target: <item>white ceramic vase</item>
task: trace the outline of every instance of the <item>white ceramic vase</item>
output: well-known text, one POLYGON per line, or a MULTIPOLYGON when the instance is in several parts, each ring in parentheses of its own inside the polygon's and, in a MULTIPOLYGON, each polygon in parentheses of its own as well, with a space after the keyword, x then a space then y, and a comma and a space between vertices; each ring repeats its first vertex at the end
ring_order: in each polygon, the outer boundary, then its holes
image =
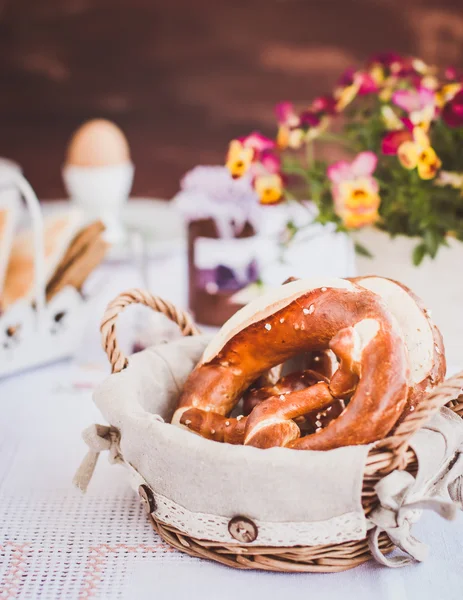
POLYGON ((262 281, 268 285, 278 286, 289 277, 307 278, 314 277, 349 277, 355 274, 355 259, 353 243, 350 237, 342 233, 336 233, 334 224, 321 225, 313 222, 316 212, 315 206, 308 202, 304 205, 293 203, 284 203, 280 205, 268 207, 263 207, 259 224, 259 264, 262 281), (287 221, 293 222, 300 229, 286 247, 281 247, 280 242, 287 221))
POLYGON ((359 275, 375 274, 392 278, 405 284, 421 297, 432 314, 432 318, 443 334, 448 364, 455 367, 461 366, 463 359, 463 243, 449 238, 449 247, 441 247, 435 259, 425 258, 419 267, 415 267, 412 262, 412 250, 419 243, 419 239, 400 236, 392 240, 389 235, 374 229, 363 229, 355 237, 375 256, 371 259, 360 256, 356 257, 356 270, 359 275))

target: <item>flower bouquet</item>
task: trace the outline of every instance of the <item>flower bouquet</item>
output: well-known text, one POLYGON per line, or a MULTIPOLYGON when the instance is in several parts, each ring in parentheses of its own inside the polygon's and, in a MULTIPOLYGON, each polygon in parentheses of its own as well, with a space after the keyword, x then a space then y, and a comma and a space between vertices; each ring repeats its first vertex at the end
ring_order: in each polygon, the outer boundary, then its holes
MULTIPOLYGON (((332 93, 317 98, 300 113, 287 101, 276 106, 278 127, 275 139, 270 139, 256 132, 230 142, 226 164, 234 179, 250 175, 261 204, 266 205, 310 199, 317 207, 316 221, 323 224, 334 223, 338 231, 354 232, 367 226, 372 226, 393 236, 402 235, 417 239, 413 252, 413 263, 418 266, 426 255, 434 258, 441 246, 448 245, 449 236, 463 241, 463 76, 451 67, 440 73, 420 60, 388 53, 374 56, 359 70, 350 69, 343 74, 332 93)), ((371 251, 357 241, 355 246, 358 253, 368 256, 371 251)), ((288 230, 294 233, 294 224, 288 223, 288 230)))

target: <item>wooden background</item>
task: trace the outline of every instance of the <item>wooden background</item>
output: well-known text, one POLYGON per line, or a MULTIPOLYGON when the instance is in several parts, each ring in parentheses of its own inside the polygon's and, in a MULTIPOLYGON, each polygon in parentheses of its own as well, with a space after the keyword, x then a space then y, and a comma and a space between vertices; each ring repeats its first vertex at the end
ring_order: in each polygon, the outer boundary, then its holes
POLYGON ((57 0, 0 0, 0 154, 18 161, 43 199, 63 196, 60 170, 68 137, 82 121, 98 115, 115 120, 129 137, 136 169, 134 194, 169 197, 176 191, 180 175, 197 163, 221 163, 229 138, 256 129, 271 134, 274 128, 273 107, 278 100, 290 99, 303 105, 318 93, 328 90, 343 69, 362 60, 373 52, 390 49, 415 54, 441 65, 448 63, 463 66, 463 2, 459 0, 57 0))

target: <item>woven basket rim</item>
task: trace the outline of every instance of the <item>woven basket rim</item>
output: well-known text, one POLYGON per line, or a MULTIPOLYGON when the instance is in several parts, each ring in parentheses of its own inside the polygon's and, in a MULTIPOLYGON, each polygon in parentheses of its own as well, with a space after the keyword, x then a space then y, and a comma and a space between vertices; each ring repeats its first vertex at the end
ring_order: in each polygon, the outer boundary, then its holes
MULTIPOLYGON (((193 557, 211 560, 230 567, 245 570, 258 570, 294 573, 331 573, 340 572, 360 566, 372 558, 368 537, 358 540, 321 546, 295 546, 291 547, 261 546, 252 546, 223 543, 194 538, 159 520, 150 513, 149 518, 154 531, 167 543, 174 548, 193 557)), ((377 501, 373 486, 382 478, 382 471, 377 469, 368 474, 368 465, 363 484, 362 501, 366 515, 376 506, 377 501)), ((378 546, 381 552, 386 555, 394 550, 395 546, 385 532, 380 532, 378 546)), ((416 456, 410 448, 404 455, 404 468, 415 476, 417 469, 416 456)), ((463 418, 463 396, 448 403, 448 407, 463 418)), ((369 467, 390 463, 388 458, 377 454, 376 459, 369 467)))

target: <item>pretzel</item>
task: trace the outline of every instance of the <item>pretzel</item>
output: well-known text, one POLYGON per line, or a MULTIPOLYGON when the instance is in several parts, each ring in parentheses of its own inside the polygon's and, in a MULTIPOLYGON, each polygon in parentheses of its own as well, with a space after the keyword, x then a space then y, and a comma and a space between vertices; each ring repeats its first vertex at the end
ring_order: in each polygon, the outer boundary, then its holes
POLYGON ((432 321, 430 311, 425 308, 423 301, 414 294, 408 287, 394 280, 376 276, 368 276, 351 279, 355 283, 379 295, 397 320, 402 330, 410 365, 411 389, 404 414, 414 410, 419 403, 433 387, 445 380, 446 366, 445 352, 441 333, 432 321))
MULTIPOLYGON (((280 397, 291 392, 304 390, 308 387, 324 379, 328 382, 321 374, 309 370, 302 372, 295 372, 283 377, 274 384, 262 387, 251 387, 243 397, 243 414, 236 418, 222 416, 214 412, 198 410, 194 408, 185 411, 182 416, 182 423, 205 438, 232 444, 244 444, 245 428, 247 421, 247 417, 258 404, 274 396, 280 397)), ((313 424, 319 419, 323 418, 321 413, 301 417, 297 422, 300 428, 309 426, 314 430, 313 424)))
MULTIPOLYGON (((249 415, 258 404, 272 397, 278 397, 281 401, 281 396, 296 391, 300 391, 317 383, 324 382, 329 383, 329 378, 312 370, 306 370, 293 372, 283 377, 273 386, 252 387, 243 395, 243 411, 244 415, 249 415)), ((345 407, 344 401, 338 400, 330 404, 322 410, 315 410, 294 419, 302 433, 313 433, 321 428, 326 426, 329 422, 341 414, 345 407)))
POLYGON ((244 423, 244 444, 260 447, 288 445, 295 448, 324 450, 352 444, 366 444, 380 439, 389 433, 403 412, 409 395, 409 369, 405 345, 397 322, 377 295, 349 281, 338 279, 294 281, 258 298, 239 311, 228 321, 206 349, 200 363, 187 379, 172 422, 200 433, 207 418, 220 422, 231 421, 228 416, 248 387, 270 368, 304 352, 331 349, 341 361, 329 384, 323 381, 303 390, 287 394, 283 398, 272 397, 256 406, 244 423), (340 416, 319 432, 300 438, 300 429, 292 420, 313 410, 322 410, 341 397, 350 397, 350 403, 340 416))
POLYGON ((258 378, 243 395, 243 414, 248 415, 257 403, 273 395, 278 395, 285 392, 303 388, 325 378, 329 381, 333 372, 333 363, 337 362, 332 351, 319 351, 306 353, 296 357, 284 365, 279 365, 271 369, 258 378), (291 370, 289 374, 282 378, 280 373, 290 364, 291 370), (308 377, 305 385, 302 383, 308 377), (314 380, 309 383, 312 378, 314 380))
POLYGON ((247 417, 242 415, 235 418, 227 417, 211 411, 194 408, 187 408, 179 415, 175 414, 172 423, 176 424, 180 423, 205 438, 220 442, 224 442, 236 445, 242 445, 244 442, 247 417), (174 420, 181 417, 181 421, 177 422, 174 420))
POLYGON ((321 381, 329 383, 329 379, 320 373, 309 369, 302 371, 295 371, 281 378, 273 385, 259 385, 260 382, 256 385, 251 386, 243 395, 243 414, 248 416, 256 406, 263 401, 273 396, 279 396, 304 389, 321 381))

